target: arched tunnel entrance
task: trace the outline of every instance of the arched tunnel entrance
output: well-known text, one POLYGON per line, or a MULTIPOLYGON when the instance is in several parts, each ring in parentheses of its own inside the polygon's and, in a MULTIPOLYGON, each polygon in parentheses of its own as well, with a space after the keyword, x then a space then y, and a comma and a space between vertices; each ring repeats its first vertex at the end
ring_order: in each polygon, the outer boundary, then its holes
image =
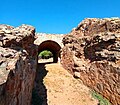
MULTIPOLYGON (((48 98, 47 94, 48 96, 47 92, 48 92, 45 84, 44 79, 49 71, 46 69, 46 65, 53 65, 51 64, 52 62, 38 62, 36 73, 36 75, 34 83, 34 87, 32 93, 32 105, 48 105, 47 100, 48 98)), ((58 61, 59 56, 60 58, 60 52, 61 46, 56 42, 51 40, 47 40, 43 42, 38 46, 38 54, 41 54, 39 53, 46 50, 52 52, 53 55, 53 63, 57 63, 58 61)))
POLYGON ((52 51, 53 57, 53 62, 56 63, 58 62, 58 57, 60 57, 60 51, 61 47, 60 46, 57 42, 49 40, 43 42, 39 45, 38 50, 38 54, 43 51, 46 50, 50 51, 51 53, 52 51))

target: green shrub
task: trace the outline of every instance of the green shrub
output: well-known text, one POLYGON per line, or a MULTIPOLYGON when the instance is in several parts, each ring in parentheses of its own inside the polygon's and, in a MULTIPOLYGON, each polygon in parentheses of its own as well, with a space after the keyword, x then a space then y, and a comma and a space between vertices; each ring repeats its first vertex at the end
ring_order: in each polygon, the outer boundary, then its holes
POLYGON ((51 52, 47 50, 43 50, 45 51, 40 52, 39 56, 44 59, 49 59, 47 58, 53 57, 53 56, 52 52, 51 52))
POLYGON ((94 91, 92 91, 92 97, 98 100, 100 105, 111 105, 111 103, 105 98, 101 95, 94 91))

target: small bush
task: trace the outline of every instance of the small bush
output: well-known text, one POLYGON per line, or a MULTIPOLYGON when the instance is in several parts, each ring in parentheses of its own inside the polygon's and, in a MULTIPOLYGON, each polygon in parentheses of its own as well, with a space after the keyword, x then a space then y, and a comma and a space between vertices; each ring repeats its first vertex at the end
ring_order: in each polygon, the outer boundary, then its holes
POLYGON ((41 52, 40 52, 39 56, 43 59, 47 59, 53 57, 53 56, 52 52, 48 51, 49 50, 45 50, 41 52))
POLYGON ((111 103, 105 98, 101 95, 94 91, 92 91, 92 97, 98 100, 99 101, 99 105, 111 105, 111 103))

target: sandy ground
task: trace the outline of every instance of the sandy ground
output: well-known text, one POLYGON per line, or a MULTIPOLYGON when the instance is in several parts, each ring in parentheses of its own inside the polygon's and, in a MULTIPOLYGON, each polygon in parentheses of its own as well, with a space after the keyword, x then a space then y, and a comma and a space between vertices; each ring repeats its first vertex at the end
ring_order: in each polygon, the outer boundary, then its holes
POLYGON ((50 59, 40 59, 39 58, 38 63, 47 63, 51 62, 52 63, 53 62, 53 58, 48 58, 50 59))
POLYGON ((92 98, 89 88, 82 84, 82 82, 80 80, 73 78, 73 76, 66 70, 61 66, 62 65, 58 63, 54 63, 48 64, 50 63, 45 64, 41 63, 43 64, 39 64, 37 74, 36 83, 36 87, 40 96, 42 99, 43 100, 42 105, 98 105, 98 101, 92 98))

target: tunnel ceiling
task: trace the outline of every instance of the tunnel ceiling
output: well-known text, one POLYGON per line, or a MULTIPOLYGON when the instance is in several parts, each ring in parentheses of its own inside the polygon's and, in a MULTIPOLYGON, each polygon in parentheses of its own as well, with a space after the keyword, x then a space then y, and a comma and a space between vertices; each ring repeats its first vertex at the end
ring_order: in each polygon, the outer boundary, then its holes
POLYGON ((56 53, 60 51, 61 47, 60 46, 57 42, 49 40, 47 41, 45 41, 40 44, 38 50, 39 53, 44 50, 48 50, 52 52, 52 53, 56 53))

